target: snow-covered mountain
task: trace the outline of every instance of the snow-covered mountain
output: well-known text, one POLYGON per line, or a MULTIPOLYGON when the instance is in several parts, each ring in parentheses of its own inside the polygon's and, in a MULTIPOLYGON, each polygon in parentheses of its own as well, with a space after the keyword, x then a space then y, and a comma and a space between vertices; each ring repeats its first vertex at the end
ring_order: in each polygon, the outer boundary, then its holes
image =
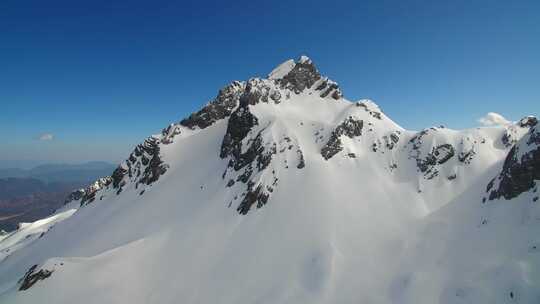
POLYGON ((264 78, 236 81, 221 89, 216 98, 196 113, 142 142, 111 175, 71 194, 64 207, 52 217, 21 226, 16 232, 0 237, 0 303, 73 303, 303 303, 540 303, 540 213, 537 184, 540 179, 540 128, 535 117, 527 117, 511 125, 458 131, 436 126, 418 132, 406 130, 390 120, 372 100, 350 101, 344 98, 338 84, 321 75, 309 58, 303 56, 298 60, 285 61, 264 78))

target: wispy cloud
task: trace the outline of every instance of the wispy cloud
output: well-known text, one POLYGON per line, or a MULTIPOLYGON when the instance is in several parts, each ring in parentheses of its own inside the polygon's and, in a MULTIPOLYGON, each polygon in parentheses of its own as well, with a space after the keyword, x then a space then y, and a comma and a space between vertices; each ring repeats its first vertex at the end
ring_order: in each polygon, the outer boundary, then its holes
POLYGON ((39 135, 38 139, 41 141, 50 141, 54 139, 54 135, 50 133, 44 133, 40 135, 39 135))
POLYGON ((498 126, 511 124, 511 121, 508 120, 498 113, 490 112, 484 116, 478 119, 478 121, 481 125, 486 126, 498 126))

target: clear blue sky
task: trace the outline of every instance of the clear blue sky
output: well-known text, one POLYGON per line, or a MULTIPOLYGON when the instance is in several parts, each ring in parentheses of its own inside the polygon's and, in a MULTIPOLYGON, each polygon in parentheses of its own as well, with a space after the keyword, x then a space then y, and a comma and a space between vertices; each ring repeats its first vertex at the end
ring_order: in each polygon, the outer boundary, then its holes
POLYGON ((136 143, 170 123, 181 119, 214 97, 218 89, 232 80, 266 75, 275 65, 289 58, 307 54, 315 61, 322 73, 338 82, 348 99, 370 98, 376 101, 390 117, 406 128, 415 129, 442 124, 456 129, 475 126, 479 117, 490 111, 497 112, 514 121, 527 114, 539 115, 540 111, 540 1, 380 1, 108 1, 2 0, 0 7, 0 161, 20 159, 53 161, 118 160, 126 157, 136 143), (53 134, 53 140, 38 140, 45 133, 53 134))

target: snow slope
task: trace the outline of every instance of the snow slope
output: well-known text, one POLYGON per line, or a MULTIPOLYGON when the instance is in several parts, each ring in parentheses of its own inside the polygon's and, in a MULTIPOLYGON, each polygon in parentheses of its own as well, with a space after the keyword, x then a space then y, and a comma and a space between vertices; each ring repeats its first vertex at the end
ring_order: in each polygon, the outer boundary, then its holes
POLYGON ((297 61, 289 60, 277 67, 266 79, 254 78, 244 82, 234 82, 219 91, 218 96, 198 112, 142 142, 110 176, 72 194, 67 205, 51 218, 25 226, 0 241, 0 303, 32 303, 46 299, 51 303, 270 303, 536 303, 540 302, 540 212, 537 192, 539 139, 536 119, 531 116, 513 125, 455 131, 440 126, 416 132, 403 129, 384 114, 376 104, 368 100, 353 102, 344 99, 338 85, 320 74, 310 59, 304 56, 297 61))

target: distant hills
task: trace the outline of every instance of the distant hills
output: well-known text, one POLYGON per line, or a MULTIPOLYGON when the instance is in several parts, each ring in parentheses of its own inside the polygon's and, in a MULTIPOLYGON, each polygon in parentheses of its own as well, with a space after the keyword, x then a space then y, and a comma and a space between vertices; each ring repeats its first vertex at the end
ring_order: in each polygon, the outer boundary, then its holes
POLYGON ((38 179, 45 182, 68 182, 77 181, 90 182, 101 176, 110 175, 116 166, 107 162, 97 161, 93 161, 80 164, 45 164, 34 167, 30 169, 12 168, 6 168, 0 169, 0 178, 31 178, 38 179))
POLYGON ((49 215, 62 205, 69 193, 75 189, 85 187, 97 178, 110 175, 116 166, 106 162, 94 161, 81 164, 43 164, 30 169, 12 168, 6 168, 0 169, 0 230, 15 230, 19 222, 31 222, 49 215))

